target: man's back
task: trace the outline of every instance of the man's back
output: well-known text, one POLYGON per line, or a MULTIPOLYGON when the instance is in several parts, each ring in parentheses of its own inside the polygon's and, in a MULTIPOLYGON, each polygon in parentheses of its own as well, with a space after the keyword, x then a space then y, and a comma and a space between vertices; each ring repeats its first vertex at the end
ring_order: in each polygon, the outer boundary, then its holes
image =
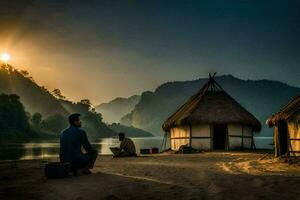
POLYGON ((95 151, 91 146, 88 140, 85 132, 81 129, 77 127, 71 125, 71 126, 63 131, 60 138, 60 160, 66 162, 71 162, 77 159, 82 155, 81 146, 83 146, 88 153, 95 151))
POLYGON ((136 151, 134 143, 131 139, 127 138, 123 138, 125 139, 121 142, 120 147, 122 149, 127 152, 131 154, 136 154, 136 151))

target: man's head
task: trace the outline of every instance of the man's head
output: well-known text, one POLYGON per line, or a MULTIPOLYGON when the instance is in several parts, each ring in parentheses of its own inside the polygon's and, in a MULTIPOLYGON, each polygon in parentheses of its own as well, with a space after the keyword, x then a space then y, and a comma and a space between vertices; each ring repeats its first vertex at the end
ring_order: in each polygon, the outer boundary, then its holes
POLYGON ((117 135, 119 135, 119 141, 123 141, 125 137, 125 133, 121 132, 117 135))
POLYGON ((68 118, 70 125, 76 126, 77 127, 81 127, 81 121, 79 117, 80 117, 80 114, 78 113, 73 113, 75 114, 71 114, 68 118))

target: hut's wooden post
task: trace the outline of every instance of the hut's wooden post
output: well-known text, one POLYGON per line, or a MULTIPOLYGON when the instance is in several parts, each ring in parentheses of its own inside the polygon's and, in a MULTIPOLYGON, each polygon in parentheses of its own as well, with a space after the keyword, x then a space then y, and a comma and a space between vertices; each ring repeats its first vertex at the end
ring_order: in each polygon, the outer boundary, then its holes
POLYGON ((275 157, 278 157, 280 154, 280 150, 278 140, 279 139, 278 136, 279 138, 278 133, 278 128, 276 125, 274 128, 274 145, 275 153, 275 157))
MULTIPOLYGON (((168 137, 171 138, 171 134, 170 132, 167 132, 166 135, 164 147, 166 149, 168 138, 168 137)), ((171 139, 170 140, 170 149, 171 147, 171 139)))
POLYGON ((213 126, 214 125, 210 124, 210 138, 211 136, 210 141, 210 145, 211 149, 209 150, 213 150, 213 139, 214 141, 213 134, 213 126))
POLYGON ((243 149, 244 147, 244 125, 242 125, 242 134, 241 145, 243 149))
POLYGON ((167 135, 167 131, 166 133, 165 131, 163 139, 161 146, 161 148, 160 152, 164 151, 166 147, 166 141, 167 137, 166 139, 167 135))
POLYGON ((161 152, 165 150, 166 150, 168 140, 168 136, 170 136, 170 150, 172 147, 171 140, 171 136, 170 132, 168 132, 166 131, 164 135, 163 140, 161 146, 161 152))
POLYGON ((287 135, 287 143, 289 143, 285 145, 287 145, 287 156, 290 157, 290 151, 293 151, 291 143, 289 131, 288 127, 288 123, 286 121, 287 129, 286 133, 287 135))
POLYGON ((230 149, 229 134, 228 133, 228 124, 226 124, 226 138, 225 142, 226 140, 225 145, 225 149, 228 150, 230 149))
POLYGON ((190 134, 189 141, 189 146, 192 147, 192 127, 189 123, 189 130, 190 134))
POLYGON ((256 149, 256 146, 254 140, 254 131, 252 127, 251 132, 251 147, 249 148, 254 149, 256 149))

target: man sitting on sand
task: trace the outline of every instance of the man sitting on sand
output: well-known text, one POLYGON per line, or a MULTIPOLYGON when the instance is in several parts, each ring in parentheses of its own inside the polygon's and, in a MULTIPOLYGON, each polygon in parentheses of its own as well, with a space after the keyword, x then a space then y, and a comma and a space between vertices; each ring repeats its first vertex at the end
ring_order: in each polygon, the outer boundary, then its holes
POLYGON ((80 114, 75 113, 69 116, 69 120, 70 126, 62 132, 60 139, 60 158, 61 162, 69 162, 71 166, 71 172, 77 175, 78 170, 83 173, 87 174, 91 174, 91 171, 88 169, 92 169, 95 161, 97 157, 98 153, 91 145, 84 130, 81 129, 81 122, 79 118, 80 114), (87 153, 83 153, 80 148, 83 147, 87 153))
POLYGON ((125 138, 125 133, 121 132, 120 134, 119 132, 119 141, 121 141, 120 148, 111 148, 112 153, 113 151, 114 157, 126 157, 137 156, 135 147, 134 142, 130 139, 126 137, 125 138))

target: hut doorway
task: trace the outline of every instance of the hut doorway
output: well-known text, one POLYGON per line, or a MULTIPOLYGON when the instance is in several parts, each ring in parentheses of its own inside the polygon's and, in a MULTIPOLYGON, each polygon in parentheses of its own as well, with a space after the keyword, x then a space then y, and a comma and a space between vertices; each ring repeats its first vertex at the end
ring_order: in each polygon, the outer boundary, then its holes
POLYGON ((214 124, 213 127, 213 149, 225 150, 226 142, 227 128, 227 124, 214 124))
POLYGON ((282 120, 281 119, 278 123, 278 137, 279 145, 280 155, 283 155, 287 153, 288 149, 288 137, 287 139, 288 130, 286 121, 282 120))

